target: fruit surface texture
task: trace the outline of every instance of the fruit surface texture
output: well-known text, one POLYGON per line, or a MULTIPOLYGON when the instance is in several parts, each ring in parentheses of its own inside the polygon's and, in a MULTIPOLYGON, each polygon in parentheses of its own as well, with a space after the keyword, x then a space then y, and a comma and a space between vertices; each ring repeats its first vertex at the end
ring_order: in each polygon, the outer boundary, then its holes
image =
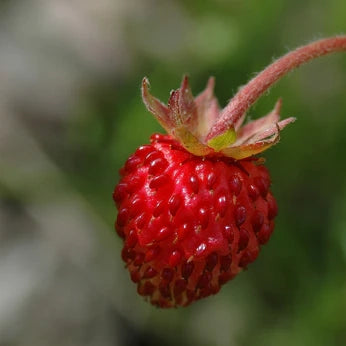
POLYGON ((130 272, 132 280, 137 284, 139 294, 148 297, 151 303, 163 307, 185 306, 198 299, 217 293, 222 285, 236 276, 242 269, 255 260, 262 245, 267 242, 274 228, 274 219, 277 213, 277 205, 269 189, 270 185, 269 173, 260 160, 251 159, 238 161, 224 157, 199 157, 188 152, 176 141, 167 135, 154 134, 151 138, 151 143, 138 148, 121 170, 122 178, 115 190, 113 196, 119 210, 116 225, 117 232, 124 240, 122 256, 130 272))

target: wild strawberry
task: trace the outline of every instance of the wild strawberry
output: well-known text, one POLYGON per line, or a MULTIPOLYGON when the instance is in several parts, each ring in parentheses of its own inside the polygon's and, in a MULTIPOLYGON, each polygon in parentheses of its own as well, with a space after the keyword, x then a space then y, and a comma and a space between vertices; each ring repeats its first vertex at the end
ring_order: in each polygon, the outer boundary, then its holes
POLYGON ((346 36, 318 41, 294 51, 275 62, 242 88, 225 109, 220 112, 217 101, 213 95, 214 79, 209 80, 206 90, 194 99, 186 77, 182 81, 181 87, 171 93, 167 107, 149 93, 147 78, 142 82, 142 94, 145 105, 167 131, 168 135, 155 134, 151 137, 150 144, 139 147, 121 169, 121 180, 114 190, 113 197, 119 210, 115 228, 124 241, 122 256, 130 272, 131 278, 137 285, 139 294, 148 298, 152 304, 162 307, 185 306, 201 298, 217 293, 222 285, 233 278, 245 267, 256 259, 262 245, 268 241, 274 229, 274 219, 277 214, 277 204, 270 191, 270 176, 261 159, 253 157, 278 142, 280 130, 292 122, 294 117, 279 122, 280 100, 273 111, 266 116, 242 126, 246 111, 265 90, 288 71, 313 58, 333 51, 346 49, 346 36))
POLYGON ((186 76, 180 88, 172 93, 167 107, 149 94, 147 79, 143 80, 142 92, 144 101, 148 108, 159 120, 171 135, 154 134, 151 138, 150 144, 139 147, 127 161, 121 171, 122 178, 115 190, 113 197, 119 209, 116 225, 117 232, 124 240, 122 256, 131 274, 131 278, 138 286, 138 293, 149 298, 152 303, 162 307, 170 307, 178 305, 187 305, 196 300, 218 292, 221 286, 234 277, 245 267, 256 259, 261 245, 267 242, 274 228, 274 219, 277 213, 277 205, 270 191, 270 176, 262 161, 250 156, 261 151, 278 140, 279 130, 293 120, 292 118, 279 122, 280 101, 274 110, 264 118, 251 122, 240 129, 240 121, 237 129, 238 137, 236 141, 234 133, 229 133, 223 143, 229 142, 224 150, 216 151, 213 147, 220 145, 220 138, 214 140, 214 146, 201 144, 196 138, 204 138, 211 122, 217 117, 218 107, 212 91, 213 79, 209 81, 206 91, 193 100, 186 76), (233 146, 228 145, 233 140, 233 146))

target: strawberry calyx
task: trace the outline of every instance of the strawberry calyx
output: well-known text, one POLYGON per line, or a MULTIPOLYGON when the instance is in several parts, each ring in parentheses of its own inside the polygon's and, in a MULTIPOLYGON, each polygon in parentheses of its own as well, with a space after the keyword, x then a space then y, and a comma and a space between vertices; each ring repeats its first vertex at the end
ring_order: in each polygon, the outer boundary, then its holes
POLYGON ((214 78, 210 78, 204 91, 194 98, 189 84, 188 77, 184 75, 180 88, 171 92, 167 106, 152 95, 149 91, 149 81, 145 77, 142 82, 142 98, 147 108, 155 117, 164 129, 184 147, 188 151, 197 156, 226 156, 237 160, 246 158, 262 152, 278 142, 280 137, 280 131, 287 125, 296 119, 292 117, 280 121, 280 117, 281 99, 277 102, 273 110, 265 116, 259 119, 251 121, 244 125, 245 115, 233 122, 227 125, 226 129, 208 139, 208 134, 214 124, 218 122, 219 118, 222 113, 213 92, 215 83, 214 78))
POLYGON ((336 52, 346 51, 346 35, 338 36, 319 40, 293 50, 275 61, 242 87, 224 109, 220 110, 218 103, 213 93, 214 85, 214 78, 210 78, 204 91, 193 99, 187 76, 184 77, 179 89, 172 91, 167 106, 149 93, 149 82, 147 78, 142 79, 142 96, 147 109, 153 114, 168 133, 174 138, 187 150, 197 156, 224 156, 233 158, 237 160, 252 156, 266 150, 278 142, 280 138, 280 131, 290 123, 294 122, 295 118, 291 117, 280 121, 281 99, 277 102, 272 112, 263 117, 243 125, 247 111, 257 100, 267 90, 281 78, 293 69, 318 57, 336 52))

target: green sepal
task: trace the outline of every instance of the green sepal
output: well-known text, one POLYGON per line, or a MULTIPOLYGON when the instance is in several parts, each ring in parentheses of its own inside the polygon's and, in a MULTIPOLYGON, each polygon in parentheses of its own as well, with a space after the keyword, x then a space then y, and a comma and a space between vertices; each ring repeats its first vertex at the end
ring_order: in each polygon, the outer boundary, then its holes
POLYGON ((185 149, 193 154, 198 156, 202 156, 210 154, 214 151, 210 148, 204 145, 189 131, 183 126, 180 127, 176 128, 173 130, 173 134, 178 140, 185 148, 185 149))
POLYGON ((217 136, 211 139, 207 142, 207 145, 212 148, 217 152, 218 152, 232 145, 236 140, 236 133, 234 127, 232 127, 220 135, 217 136))

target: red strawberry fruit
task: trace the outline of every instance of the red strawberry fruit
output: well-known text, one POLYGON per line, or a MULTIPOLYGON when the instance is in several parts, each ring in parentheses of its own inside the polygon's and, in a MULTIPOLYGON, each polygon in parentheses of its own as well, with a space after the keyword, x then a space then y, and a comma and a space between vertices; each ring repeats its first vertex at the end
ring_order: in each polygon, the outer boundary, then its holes
POLYGON ((321 40, 293 51, 275 62, 246 85, 221 112, 213 93, 214 80, 210 79, 204 92, 194 99, 186 76, 182 82, 180 88, 172 92, 167 107, 149 93, 148 80, 144 79, 142 85, 142 97, 147 108, 157 119, 166 131, 167 135, 156 134, 151 136, 150 144, 139 147, 121 169, 121 180, 114 190, 113 197, 118 209, 116 229, 124 241, 122 257, 130 273, 132 281, 136 283, 139 294, 148 298, 152 304, 162 307, 186 306, 198 299, 217 293, 222 285, 233 278, 258 256, 261 246, 269 240, 274 228, 274 219, 277 214, 277 204, 270 191, 270 177, 263 160, 254 156, 278 142, 280 131, 295 118, 279 120, 281 101, 277 103, 273 111, 264 117, 242 126, 246 111, 266 89, 291 69, 315 57, 334 51, 346 49, 346 36, 321 40))

